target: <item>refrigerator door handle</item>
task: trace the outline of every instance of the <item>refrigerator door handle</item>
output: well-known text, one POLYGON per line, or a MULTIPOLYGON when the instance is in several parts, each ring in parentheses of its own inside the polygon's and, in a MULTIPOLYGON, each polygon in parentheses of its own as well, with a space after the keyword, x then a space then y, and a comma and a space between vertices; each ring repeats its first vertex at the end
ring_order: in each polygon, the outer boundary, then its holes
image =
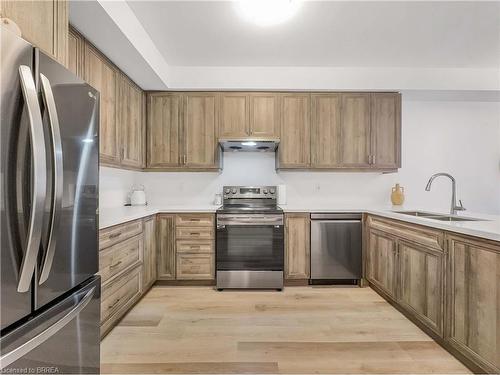
POLYGON ((27 110, 29 121, 29 129, 32 153, 32 163, 33 167, 32 180, 32 194, 31 209, 27 233, 25 253, 22 260, 19 279, 17 288, 18 292, 27 292, 30 288, 31 281, 36 264, 40 245, 46 190, 46 153, 42 118, 36 89, 31 69, 25 65, 20 65, 19 71, 21 86, 27 110))
POLYGON ((40 73, 42 93, 43 100, 48 114, 50 133, 52 140, 52 154, 54 170, 52 197, 52 211, 49 229, 48 240, 43 260, 43 264, 39 279, 40 286, 48 279, 52 265, 55 252, 56 242, 56 230, 59 226, 60 214, 60 208, 62 207, 63 185, 63 161, 62 144, 57 110, 51 84, 47 77, 40 73))
POLYGON ((42 344, 57 333, 75 318, 86 307, 93 297, 95 292, 95 287, 94 287, 88 291, 78 304, 74 307, 58 321, 40 333, 12 351, 8 352, 0 357, 1 368, 7 367, 34 349, 42 344))

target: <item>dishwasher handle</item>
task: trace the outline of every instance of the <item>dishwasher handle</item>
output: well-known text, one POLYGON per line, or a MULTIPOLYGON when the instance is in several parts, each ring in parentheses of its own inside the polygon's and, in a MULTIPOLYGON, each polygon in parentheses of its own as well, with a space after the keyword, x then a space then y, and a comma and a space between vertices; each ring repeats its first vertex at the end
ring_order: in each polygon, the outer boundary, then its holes
POLYGON ((360 224, 361 222, 362 221, 357 219, 353 219, 351 220, 312 220, 313 222, 318 223, 353 223, 360 224))
POLYGON ((362 219, 362 214, 360 213, 352 213, 348 212, 350 213, 312 213, 311 216, 311 220, 346 220, 361 221, 362 219))

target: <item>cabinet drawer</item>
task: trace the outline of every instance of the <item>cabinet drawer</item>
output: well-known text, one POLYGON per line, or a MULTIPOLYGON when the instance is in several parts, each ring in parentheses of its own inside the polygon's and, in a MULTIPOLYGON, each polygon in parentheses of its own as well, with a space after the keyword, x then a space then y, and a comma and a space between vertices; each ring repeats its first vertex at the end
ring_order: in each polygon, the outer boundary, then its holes
POLYGON ((181 241, 177 241, 176 247, 177 253, 201 253, 199 254, 208 253, 214 253, 214 245, 213 241, 195 241, 183 240, 181 241))
POLYGON ((425 247, 440 251, 444 251, 444 232, 442 231, 403 222, 397 220, 385 219, 373 216, 369 216, 368 221, 368 226, 371 228, 376 229, 421 245, 425 247))
POLYGON ((109 327, 120 318, 135 301, 140 297, 141 285, 141 278, 140 267, 136 267, 122 277, 104 287, 103 290, 101 300, 101 326, 105 325, 109 327))
POLYGON ((114 244, 122 241, 126 239, 134 236, 142 232, 142 220, 138 220, 100 230, 99 237, 99 248, 102 249, 106 248, 114 244))
POLYGON ((214 227, 176 227, 176 239, 214 239, 214 227))
POLYGON ((177 268, 176 266, 177 273, 176 275, 178 280, 191 280, 214 279, 214 258, 213 254, 201 254, 179 253, 177 255, 177 268))
POLYGON ((142 259, 141 258, 143 242, 143 236, 141 234, 102 250, 99 253, 99 272, 103 284, 124 270, 135 264, 139 263, 142 259))
POLYGON ((212 227, 214 224, 214 214, 177 214, 176 217, 176 226, 191 226, 189 227, 197 226, 195 227, 205 226, 212 227))

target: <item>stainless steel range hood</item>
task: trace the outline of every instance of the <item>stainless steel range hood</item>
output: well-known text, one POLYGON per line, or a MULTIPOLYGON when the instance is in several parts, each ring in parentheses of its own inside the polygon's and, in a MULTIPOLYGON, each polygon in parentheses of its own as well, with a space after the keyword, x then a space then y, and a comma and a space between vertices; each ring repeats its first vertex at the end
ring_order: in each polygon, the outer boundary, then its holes
POLYGON ((224 152, 275 152, 279 144, 279 139, 253 140, 244 139, 246 140, 228 139, 220 139, 219 143, 221 147, 224 152))

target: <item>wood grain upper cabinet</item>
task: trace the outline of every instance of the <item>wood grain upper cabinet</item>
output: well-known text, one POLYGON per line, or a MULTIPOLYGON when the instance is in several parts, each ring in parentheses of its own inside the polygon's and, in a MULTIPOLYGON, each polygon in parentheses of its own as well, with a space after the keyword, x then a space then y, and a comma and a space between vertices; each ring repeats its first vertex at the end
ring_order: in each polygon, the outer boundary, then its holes
POLYGON ((188 168, 219 168, 218 160, 217 121, 218 121, 217 104, 218 95, 215 93, 186 93, 184 99, 184 127, 183 125, 184 165, 188 168))
POLYGON ((181 141, 182 115, 183 101, 182 94, 174 93, 150 93, 147 98, 147 168, 160 168, 179 167, 181 164, 181 141))
POLYGON ((157 273, 158 279, 167 280, 174 280, 176 276, 176 259, 175 236, 175 215, 165 214, 159 214, 157 220, 158 229, 157 230, 157 273))
POLYGON ((21 30, 22 37, 52 56, 62 64, 66 66, 67 60, 68 22, 68 2, 64 0, 0 0, 0 17, 12 20, 21 30))
POLYGON ((339 166, 340 160, 341 108, 341 94, 313 94, 311 98, 312 113, 311 132, 311 164, 313 168, 330 168, 339 166))
POLYGON ((371 95, 371 126, 372 158, 371 162, 373 168, 397 168, 401 167, 401 95, 398 93, 375 93, 371 95))
POLYGON ((252 138, 279 138, 280 131, 279 116, 279 95, 274 93, 250 93, 249 96, 250 116, 249 133, 248 135, 252 138))
POLYGON ((220 94, 220 114, 219 137, 224 139, 235 138, 246 138, 249 133, 249 96, 247 93, 229 92, 220 94))
POLYGON ((366 278, 391 297, 396 297, 396 258, 397 244, 396 239, 388 234, 369 228, 368 233, 367 259, 366 274, 366 278))
POLYGON ((444 304, 443 291, 444 269, 444 253, 440 251, 436 251, 409 241, 400 240, 398 243, 399 275, 400 292, 398 296, 398 300, 404 308, 408 309, 412 314, 436 333, 441 336, 443 335, 443 324, 444 304))
POLYGON ((144 226, 143 235, 144 237, 142 275, 143 279, 142 281, 143 289, 146 289, 153 284, 156 279, 157 271, 156 237, 156 232, 155 217, 151 215, 151 217, 144 219, 144 226))
POLYGON ((83 37, 73 29, 70 27, 68 35, 68 47, 67 64, 67 68, 82 79, 84 78, 84 65, 85 45, 85 41, 83 37))
POLYGON ((291 213, 285 215, 285 279, 310 279, 310 213, 291 213))
POLYGON ((279 155, 279 168, 307 168, 310 164, 310 94, 284 94, 281 98, 280 112, 281 122, 280 132, 281 136, 280 144, 278 149, 279 155))
POLYGON ((340 162, 341 166, 351 168, 370 167, 371 158, 370 117, 371 94, 365 93, 345 93, 341 94, 342 100, 340 136, 340 162))
POLYGON ((492 373, 500 373, 500 246, 498 242, 476 239, 468 237, 449 235, 448 240, 449 255, 447 285, 448 325, 446 331, 446 340, 468 358, 481 365, 485 372, 492 373))
POLYGON ((118 72, 112 64, 94 48, 87 43, 85 46, 85 79, 88 83, 99 91, 100 95, 100 161, 105 165, 120 165, 120 154, 121 148, 120 143, 120 134, 116 116, 118 72))
POLYGON ((144 164, 144 102, 142 90, 126 77, 120 74, 117 113, 118 123, 121 128, 121 165, 129 167, 142 168, 144 164))

